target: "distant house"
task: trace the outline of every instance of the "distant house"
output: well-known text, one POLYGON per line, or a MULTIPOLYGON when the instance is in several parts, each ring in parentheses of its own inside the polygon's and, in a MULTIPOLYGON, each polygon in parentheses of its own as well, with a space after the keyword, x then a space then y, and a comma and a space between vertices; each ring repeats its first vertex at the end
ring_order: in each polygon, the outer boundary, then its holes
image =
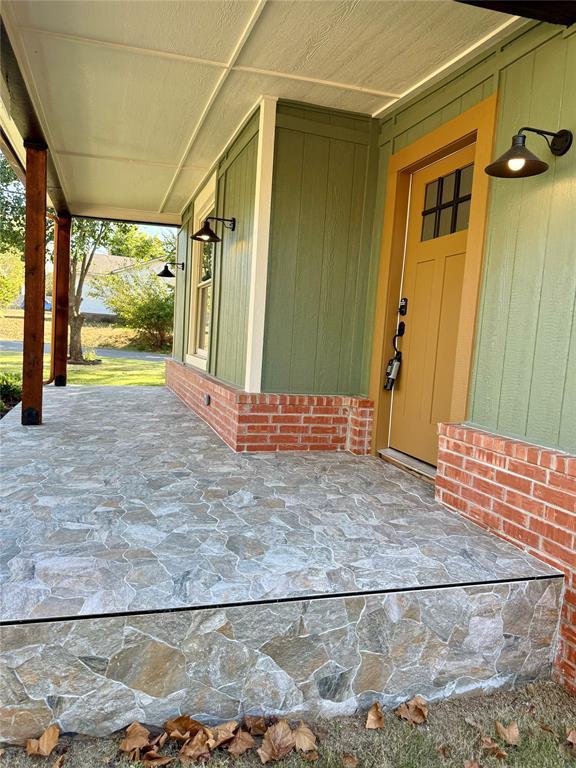
POLYGON ((95 254, 84 286, 82 303, 81 307, 84 315, 92 320, 100 320, 112 323, 116 318, 115 313, 102 300, 91 295, 94 284, 93 278, 128 271, 149 271, 158 272, 165 262, 161 259, 144 262, 138 262, 126 257, 119 256, 102 251, 95 254))

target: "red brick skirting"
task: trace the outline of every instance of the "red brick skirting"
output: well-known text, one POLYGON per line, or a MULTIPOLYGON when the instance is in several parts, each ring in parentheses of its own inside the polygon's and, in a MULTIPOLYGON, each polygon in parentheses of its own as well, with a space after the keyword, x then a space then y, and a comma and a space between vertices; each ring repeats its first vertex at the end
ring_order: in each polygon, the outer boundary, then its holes
POLYGON ((221 382, 190 367, 170 359, 166 360, 166 383, 192 410, 212 427, 234 451, 346 450, 357 455, 370 453, 373 415, 373 402, 364 398, 332 395, 298 395, 249 393, 221 382), (205 395, 210 396, 210 405, 205 404, 205 395))
POLYGON ((561 622, 559 650, 556 661, 557 678, 576 694, 576 457, 461 425, 441 424, 440 429, 438 463, 436 482, 436 498, 444 504, 565 573, 565 591, 561 622))

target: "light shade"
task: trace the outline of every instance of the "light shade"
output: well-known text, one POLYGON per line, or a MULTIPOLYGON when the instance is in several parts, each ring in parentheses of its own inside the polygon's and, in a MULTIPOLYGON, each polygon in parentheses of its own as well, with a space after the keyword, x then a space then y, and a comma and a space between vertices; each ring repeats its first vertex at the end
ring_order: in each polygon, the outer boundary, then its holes
POLYGON ((209 242, 216 243, 221 242, 221 238, 213 231, 208 222, 208 220, 206 220, 203 225, 202 228, 195 233, 191 236, 193 240, 204 242, 209 242))
POLYGON ((512 139, 512 147, 485 168, 485 172, 489 175, 502 178, 514 178, 534 176, 542 173, 549 169, 548 164, 541 160, 529 150, 525 147, 526 137, 521 134, 516 134, 512 139))
POLYGON ((174 278, 175 274, 170 270, 168 264, 165 264, 164 268, 162 269, 160 273, 157 273, 157 276, 163 278, 174 278))

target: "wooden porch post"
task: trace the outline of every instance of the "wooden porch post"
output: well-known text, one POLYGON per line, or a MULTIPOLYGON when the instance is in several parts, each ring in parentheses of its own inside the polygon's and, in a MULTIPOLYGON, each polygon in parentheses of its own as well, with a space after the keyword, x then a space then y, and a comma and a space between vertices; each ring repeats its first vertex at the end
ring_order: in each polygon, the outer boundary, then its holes
POLYGON ((70 216, 59 216, 55 227, 56 235, 54 260, 55 280, 54 294, 52 305, 52 318, 53 326, 52 343, 54 386, 66 386, 67 378, 68 330, 69 299, 70 254, 71 222, 70 216))
POLYGON ((39 425, 42 420, 43 361, 44 339, 45 263, 46 213, 47 178, 47 146, 43 141, 27 140, 24 144, 26 151, 26 220, 25 243, 25 283, 22 397, 22 425, 39 425))

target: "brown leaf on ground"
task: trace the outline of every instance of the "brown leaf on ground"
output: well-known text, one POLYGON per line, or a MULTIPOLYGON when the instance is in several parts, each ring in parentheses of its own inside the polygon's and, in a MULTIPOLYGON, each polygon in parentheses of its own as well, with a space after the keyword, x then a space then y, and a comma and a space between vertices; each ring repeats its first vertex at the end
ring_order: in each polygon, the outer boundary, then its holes
POLYGON ((256 746, 256 742, 252 735, 246 731, 242 730, 239 730, 227 746, 228 753, 236 757, 240 756, 250 749, 256 746))
POLYGON ((257 751, 262 763, 274 762, 281 759, 290 753, 294 749, 295 743, 294 734, 286 720, 281 720, 266 731, 261 747, 257 751))
POLYGON ((554 729, 545 723, 541 722, 539 725, 540 729, 545 732, 552 733, 550 734, 555 734, 555 733, 554 729))
POLYGON ((342 764, 343 768, 355 768, 359 765, 359 761, 357 757, 352 754, 348 753, 344 753, 342 756, 342 764))
POLYGON ((184 743, 179 753, 180 757, 183 762, 188 759, 193 760, 207 760, 210 755, 210 750, 208 745, 209 735, 204 729, 197 732, 193 738, 184 743))
POLYGON ((384 715, 381 708, 379 702, 375 702, 368 711, 367 718, 365 726, 366 729, 380 729, 384 727, 384 715))
POLYGON ((464 763, 464 768, 481 768, 481 765, 475 760, 465 760, 464 763))
POLYGON ((58 726, 54 724, 48 727, 38 739, 29 739, 26 743, 26 750, 28 755, 36 755, 46 757, 50 755, 57 744, 59 740, 60 731, 58 726))
POLYGON ((481 747, 489 754, 499 759, 505 759, 507 756, 507 752, 500 747, 491 737, 485 736, 481 740, 481 747))
POLYGON ((497 720, 495 723, 496 730, 500 738, 509 745, 516 746, 520 743, 520 735, 517 722, 515 721, 506 726, 497 720))
POLYGON ((149 744, 150 738, 150 731, 137 722, 134 722, 126 728, 126 734, 119 747, 120 751, 129 752, 139 749, 149 744))
POLYGON ((262 736, 266 733, 267 725, 264 716, 246 716, 244 719, 245 726, 250 733, 254 736, 262 736))
POLYGON ((446 758, 450 757, 450 748, 446 745, 441 745, 437 747, 437 751, 441 757, 446 758))
POLYGON ((576 747, 576 728, 574 729, 569 729, 567 728, 566 734, 566 738, 567 742, 571 744, 574 747, 576 747))
POLYGON ((143 760, 145 768, 147 768, 150 766, 154 766, 154 767, 167 765, 175 759, 172 757, 168 757, 159 755, 155 750, 151 750, 145 754, 143 760))
POLYGON ((235 732, 238 728, 239 723, 235 721, 231 721, 220 725, 213 729, 206 729, 209 734, 208 746, 211 751, 215 749, 219 746, 233 739, 235 732))
POLYGON ((149 746, 159 749, 163 747, 168 738, 168 734, 165 732, 163 732, 157 736, 149 741, 149 746))
POLYGON ((301 720, 299 725, 294 732, 295 746, 297 751, 305 753, 315 750, 316 746, 316 737, 309 727, 301 720))
POLYGON ((62 768, 64 764, 65 755, 63 754, 58 757, 54 763, 53 763, 51 768, 62 768))
POLYGON ((315 750, 300 754, 300 760, 303 760, 307 762, 316 762, 320 757, 319 753, 315 750))
POLYGON ((407 702, 402 703, 395 711, 395 714, 400 718, 405 720, 413 725, 418 725, 423 723, 427 720, 428 714, 428 703, 420 696, 416 696, 416 697, 407 702))
POLYGON ((169 737, 176 740, 185 742, 194 737, 199 732, 205 730, 203 725, 189 716, 183 715, 171 720, 165 722, 164 727, 169 737))

